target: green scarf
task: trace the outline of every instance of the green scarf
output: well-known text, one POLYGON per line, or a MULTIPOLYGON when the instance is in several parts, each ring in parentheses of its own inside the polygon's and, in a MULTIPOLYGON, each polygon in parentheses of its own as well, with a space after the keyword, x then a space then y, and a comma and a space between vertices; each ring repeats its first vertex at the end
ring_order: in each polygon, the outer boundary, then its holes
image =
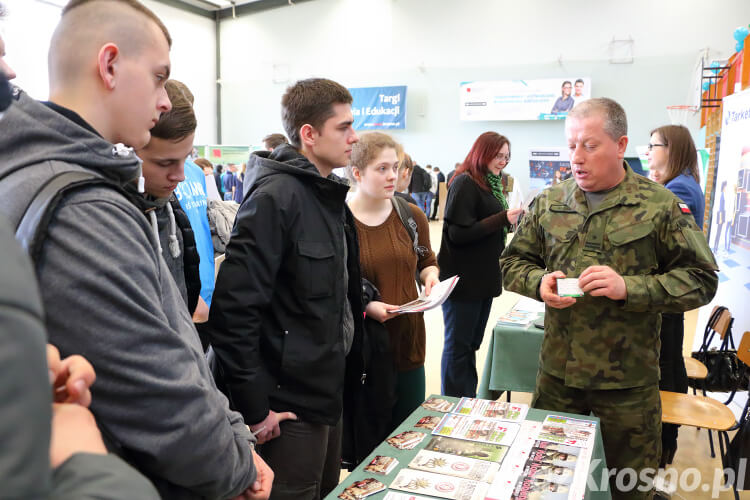
MULTIPOLYGON (((486 175, 486 180, 495 198, 499 201, 501 205, 503 210, 508 211, 508 203, 503 193, 502 188, 503 188, 501 175, 496 175, 488 171, 486 175)), ((503 226, 503 242, 505 242, 508 230, 508 226, 503 226)))

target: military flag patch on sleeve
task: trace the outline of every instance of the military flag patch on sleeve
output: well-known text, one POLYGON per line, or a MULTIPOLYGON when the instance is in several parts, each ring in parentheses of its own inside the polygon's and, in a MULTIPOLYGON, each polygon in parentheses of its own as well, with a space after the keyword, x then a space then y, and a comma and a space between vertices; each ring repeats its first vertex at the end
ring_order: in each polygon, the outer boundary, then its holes
POLYGON ((688 206, 684 203, 679 203, 678 205, 683 213, 686 214, 690 214, 691 212, 688 206))

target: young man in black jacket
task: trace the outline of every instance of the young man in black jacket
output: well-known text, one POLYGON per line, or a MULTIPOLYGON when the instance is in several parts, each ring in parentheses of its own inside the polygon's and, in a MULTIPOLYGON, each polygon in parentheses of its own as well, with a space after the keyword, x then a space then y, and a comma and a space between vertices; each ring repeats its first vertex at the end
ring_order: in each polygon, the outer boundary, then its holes
POLYGON ((340 471, 342 398, 346 356, 359 333, 363 316, 359 267, 359 252, 353 218, 344 201, 348 188, 331 170, 348 164, 353 144, 359 140, 352 127, 351 96, 345 87, 327 79, 307 79, 292 85, 282 98, 282 118, 290 143, 273 150, 256 152, 247 167, 257 174, 240 208, 223 263, 219 271, 207 329, 225 379, 229 399, 257 435, 260 453, 275 472, 272 499, 321 499, 337 485, 340 471))

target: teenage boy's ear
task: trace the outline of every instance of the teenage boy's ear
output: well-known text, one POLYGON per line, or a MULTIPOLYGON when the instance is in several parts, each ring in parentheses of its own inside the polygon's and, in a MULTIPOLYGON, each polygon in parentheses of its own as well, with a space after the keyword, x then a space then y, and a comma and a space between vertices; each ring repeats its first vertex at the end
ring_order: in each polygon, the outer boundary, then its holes
POLYGON ((114 43, 106 43, 99 51, 97 61, 97 67, 99 75, 104 85, 107 90, 114 90, 116 83, 116 74, 121 56, 119 49, 114 43))
POLYGON ((313 126, 309 124, 304 124, 300 129, 300 140, 302 146, 310 147, 314 146, 316 141, 319 134, 317 130, 313 126))

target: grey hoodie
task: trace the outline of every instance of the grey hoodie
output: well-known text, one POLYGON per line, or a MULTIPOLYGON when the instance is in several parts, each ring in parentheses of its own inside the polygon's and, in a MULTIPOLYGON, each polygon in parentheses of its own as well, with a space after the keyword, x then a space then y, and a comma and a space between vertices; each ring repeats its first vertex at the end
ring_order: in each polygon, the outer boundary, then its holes
POLYGON ((0 379, 3 383, 0 387, 0 441, 2 448, 0 455, 0 481, 3 499, 44 500, 125 499, 154 500, 159 498, 155 489, 144 477, 116 456, 85 453, 77 453, 53 470, 50 469, 50 426, 52 402, 45 353, 46 340, 41 302, 31 263, 13 237, 13 232, 5 220, 0 216, 0 253, 4 261, 0 269, 0 379))
MULTIPOLYGON (((122 192, 108 186, 90 186, 79 189, 62 200, 52 218, 36 264, 50 341, 58 347, 62 355, 82 354, 94 365, 97 375, 91 408, 104 434, 118 448, 114 450, 152 480, 163 497, 172 499, 229 498, 243 492, 256 478, 251 451, 252 437, 239 414, 230 410, 226 399, 216 388, 207 365, 195 327, 162 256, 147 219, 122 192)), ((88 129, 20 92, 0 124, 0 210, 16 225, 31 196, 51 174, 66 170, 91 169, 123 188, 137 180, 141 164, 132 152, 113 149, 113 145, 88 129)))

